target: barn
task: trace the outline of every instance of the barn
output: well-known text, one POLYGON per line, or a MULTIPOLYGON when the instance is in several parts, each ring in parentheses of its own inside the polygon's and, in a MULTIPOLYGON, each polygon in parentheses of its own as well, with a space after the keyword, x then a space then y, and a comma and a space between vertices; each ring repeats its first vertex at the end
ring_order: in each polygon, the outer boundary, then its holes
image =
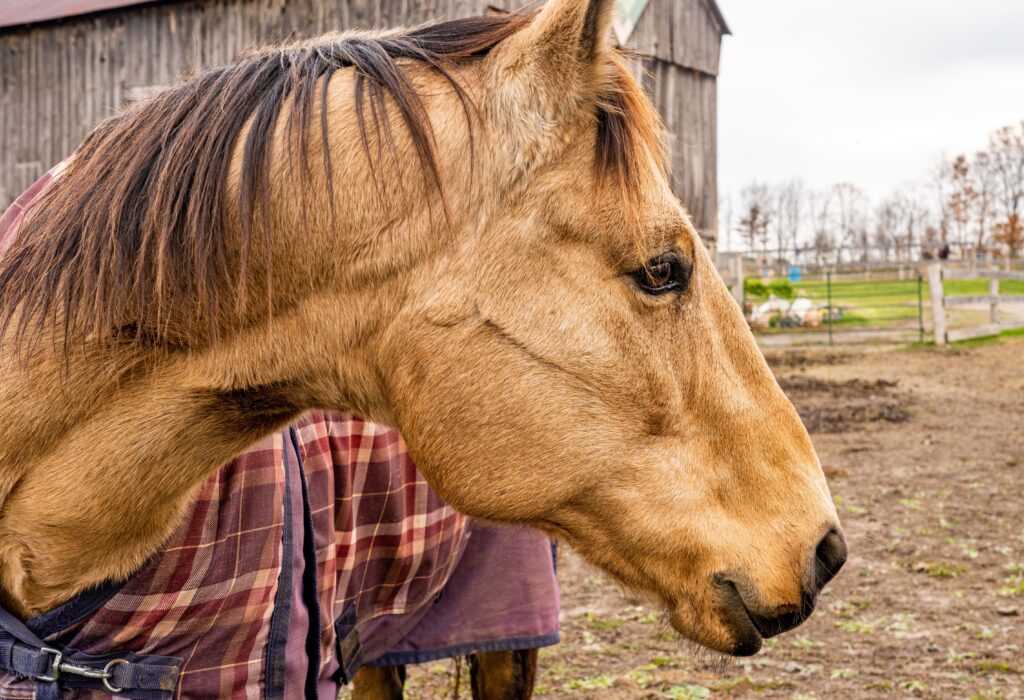
MULTIPOLYGON (((519 8, 524 0, 46 0, 30 3, 21 0, 0 0, 0 211, 41 175, 71 152, 97 122, 133 100, 141 99, 187 72, 223 64, 252 46, 342 29, 384 27, 519 8)), ((639 54, 644 86, 655 101, 669 129, 673 164, 673 187, 710 245, 714 245, 717 230, 716 85, 722 36, 730 33, 715 0, 620 0, 616 31, 622 44, 639 54)))

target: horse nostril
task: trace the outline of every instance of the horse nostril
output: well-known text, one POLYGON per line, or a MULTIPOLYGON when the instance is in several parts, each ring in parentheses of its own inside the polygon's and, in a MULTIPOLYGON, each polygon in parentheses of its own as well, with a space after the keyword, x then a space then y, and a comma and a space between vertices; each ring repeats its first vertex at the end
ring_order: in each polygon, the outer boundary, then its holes
POLYGON ((845 563, 847 558, 847 547, 844 536, 837 529, 833 528, 820 541, 815 552, 815 590, 818 591, 836 575, 845 563))

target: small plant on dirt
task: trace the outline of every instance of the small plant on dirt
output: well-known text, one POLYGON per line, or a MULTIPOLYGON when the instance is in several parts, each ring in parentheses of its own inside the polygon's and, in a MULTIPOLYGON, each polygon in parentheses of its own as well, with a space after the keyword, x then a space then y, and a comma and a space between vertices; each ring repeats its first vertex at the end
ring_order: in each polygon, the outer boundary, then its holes
POLYGON ((913 567, 914 572, 924 573, 931 577, 939 579, 949 579, 968 572, 968 568, 964 566, 952 564, 944 562, 926 562, 922 561, 915 564, 913 567))
POLYGON ((994 673, 1003 674, 1015 673, 1015 669, 1008 663, 992 660, 982 660, 977 662, 975 666, 976 672, 980 675, 986 675, 994 673))
POLYGON ((912 694, 918 694, 923 692, 927 689, 924 683, 916 679, 908 679, 900 682, 900 685, 903 689, 912 694))
POLYGON ((606 675, 591 677, 569 681, 565 686, 570 690, 591 691, 609 688, 614 685, 614 678, 606 675))
POLYGON ((914 614, 904 613, 898 613, 893 615, 893 620, 890 624, 886 626, 886 631, 892 633, 897 637, 906 637, 915 621, 914 614))
POLYGON ((698 685, 679 685, 670 687, 664 691, 663 696, 669 700, 703 700, 711 697, 711 689, 698 685))
POLYGON ((625 675, 632 680, 642 689, 646 688, 652 683, 653 679, 651 673, 657 668, 653 665, 649 664, 631 670, 625 675))
POLYGON ((1024 595, 1024 563, 1012 563, 1005 566, 1004 569, 1008 575, 1004 580, 1005 585, 996 591, 997 595, 1006 597, 1011 596, 1020 596, 1024 595))
POLYGON ((617 630, 623 625, 622 621, 608 617, 602 617, 593 612, 587 612, 586 615, 589 624, 595 628, 601 630, 617 630))
POLYGON ((978 558, 979 550, 966 541, 955 538, 947 538, 946 543, 952 546, 959 547, 961 554, 964 558, 973 560, 978 558))
POLYGON ((951 664, 963 662, 962 661, 975 658, 978 655, 974 652, 968 652, 960 653, 951 648, 950 648, 947 654, 946 661, 951 664))
POLYGON ((837 679, 850 678, 856 675, 857 672, 853 669, 849 668, 837 668, 831 670, 830 675, 830 679, 837 679))
POLYGON ((806 636, 800 636, 790 642, 792 646, 802 649, 809 649, 823 646, 822 642, 815 641, 806 636))
POLYGON ((664 620, 664 615, 660 613, 647 611, 645 608, 639 607, 633 610, 630 619, 631 619, 642 624, 649 625, 656 624, 664 620))
POLYGON ((863 687, 868 690, 878 690, 887 691, 893 689, 893 684, 891 681, 883 680, 870 682, 863 687))
POLYGON ((835 625, 844 631, 852 633, 863 634, 873 634, 876 630, 878 623, 865 620, 847 620, 837 621, 835 625))

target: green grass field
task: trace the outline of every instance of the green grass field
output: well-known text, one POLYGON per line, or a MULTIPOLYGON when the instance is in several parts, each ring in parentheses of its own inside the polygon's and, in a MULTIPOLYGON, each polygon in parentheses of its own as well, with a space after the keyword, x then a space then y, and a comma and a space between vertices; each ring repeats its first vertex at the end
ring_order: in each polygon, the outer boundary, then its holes
MULTIPOLYGON (((904 280, 832 280, 832 305, 842 310, 843 316, 836 321, 837 325, 859 325, 882 324, 916 321, 918 314, 918 283, 916 279, 904 280)), ((989 290, 989 281, 985 279, 969 279, 965 280, 948 280, 943 284, 946 296, 987 295, 989 290)), ((819 304, 825 304, 828 299, 827 281, 818 278, 806 280, 791 286, 796 297, 804 296, 819 304)), ((1000 292, 1006 294, 1024 294, 1024 281, 1004 280, 1000 282, 1000 292)), ((930 313, 928 306, 930 295, 927 283, 921 286, 921 295, 925 304, 925 314, 930 313)), ((747 301, 756 304, 766 301, 768 296, 748 296, 747 301)))

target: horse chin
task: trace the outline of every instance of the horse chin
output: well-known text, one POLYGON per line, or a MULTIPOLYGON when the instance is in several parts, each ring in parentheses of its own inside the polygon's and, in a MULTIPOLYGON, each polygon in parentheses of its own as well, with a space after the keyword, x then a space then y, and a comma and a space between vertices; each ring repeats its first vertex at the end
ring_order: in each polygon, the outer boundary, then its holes
POLYGON ((683 637, 709 650, 732 656, 751 656, 760 651, 764 638, 742 602, 716 584, 714 597, 715 604, 708 609, 696 610, 692 601, 668 606, 668 620, 673 629, 683 637))
POLYGON ((711 651, 738 657, 751 656, 757 653, 762 647, 763 638, 745 613, 723 607, 713 619, 705 622, 696 630, 693 625, 684 615, 673 612, 669 614, 669 621, 674 630, 687 639, 711 651))

